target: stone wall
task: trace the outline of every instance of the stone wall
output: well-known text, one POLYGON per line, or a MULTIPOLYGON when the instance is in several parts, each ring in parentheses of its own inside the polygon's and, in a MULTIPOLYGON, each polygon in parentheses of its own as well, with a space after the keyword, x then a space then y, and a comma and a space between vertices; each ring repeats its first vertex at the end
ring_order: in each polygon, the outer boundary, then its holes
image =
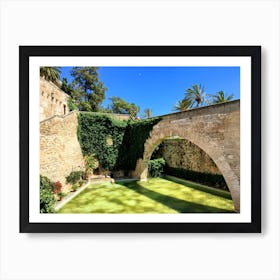
POLYGON ((240 153, 239 155, 240 149, 240 113, 239 111, 235 111, 227 115, 224 121, 225 125, 224 138, 224 154, 231 168, 235 174, 239 181, 240 181, 240 153))
POLYGON ((44 120, 55 115, 59 115, 59 116, 68 114, 69 112, 68 104, 67 103, 68 95, 58 87, 58 86, 51 82, 44 79, 44 78, 40 77, 40 121, 44 120))
POLYGON ((65 177, 68 176, 71 171, 82 170, 84 169, 84 165, 83 158, 79 142, 78 143, 77 132, 78 123, 77 112, 72 112, 65 116, 55 116, 40 123, 40 175, 46 176, 54 182, 59 181, 65 186, 66 181, 65 177))
POLYGON ((188 169, 189 170, 206 173, 217 174, 221 174, 221 173, 211 158, 200 148, 189 141, 184 139, 169 139, 162 142, 160 146, 159 154, 165 159, 167 164, 171 167, 188 169))
POLYGON ((129 120, 130 119, 130 115, 126 114, 118 114, 112 113, 114 114, 111 114, 113 118, 117 119, 118 120, 129 120))

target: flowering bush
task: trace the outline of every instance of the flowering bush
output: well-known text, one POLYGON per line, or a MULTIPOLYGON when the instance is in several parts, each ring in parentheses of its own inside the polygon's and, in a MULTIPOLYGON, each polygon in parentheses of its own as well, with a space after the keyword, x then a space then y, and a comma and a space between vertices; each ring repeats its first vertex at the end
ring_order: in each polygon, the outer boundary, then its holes
POLYGON ((53 190, 53 193, 56 194, 60 193, 62 190, 62 184, 58 181, 56 182, 55 182, 53 190))

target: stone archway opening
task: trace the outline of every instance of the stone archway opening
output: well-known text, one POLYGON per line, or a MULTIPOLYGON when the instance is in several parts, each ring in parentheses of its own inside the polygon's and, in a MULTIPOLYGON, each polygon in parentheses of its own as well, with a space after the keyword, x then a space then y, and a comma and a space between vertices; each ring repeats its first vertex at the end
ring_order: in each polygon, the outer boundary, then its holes
POLYGON ((197 146, 191 142, 185 139, 178 136, 168 137, 164 138, 160 144, 155 148, 151 155, 151 160, 162 158, 165 160, 165 174, 169 175, 186 177, 185 179, 226 191, 230 193, 228 187, 224 178, 221 172, 218 167, 212 159, 207 153, 197 146))
POLYGON ((144 151, 142 159, 138 159, 135 170, 134 174, 138 179, 143 180, 147 180, 148 172, 148 163, 156 147, 160 145, 164 140, 169 139, 184 139, 191 142, 199 148, 210 157, 220 171, 226 182, 227 186, 232 198, 236 212, 240 212, 240 196, 239 181, 232 170, 225 157, 219 150, 214 148, 211 144, 204 139, 194 134, 187 137, 182 133, 175 127, 169 129, 167 136, 162 133, 158 133, 160 123, 155 126, 144 146, 144 151))

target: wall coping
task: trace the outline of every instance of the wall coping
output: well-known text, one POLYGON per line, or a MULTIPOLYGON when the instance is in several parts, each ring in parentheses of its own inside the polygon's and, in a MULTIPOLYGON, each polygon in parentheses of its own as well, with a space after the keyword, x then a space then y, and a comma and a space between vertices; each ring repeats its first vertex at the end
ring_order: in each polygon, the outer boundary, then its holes
POLYGON ((77 112, 82 113, 97 114, 101 114, 115 116, 128 116, 129 118, 129 114, 112 113, 100 112, 95 112, 83 111, 79 111, 77 112))
MULTIPOLYGON (((177 112, 156 116, 150 118, 161 117, 165 118, 164 119, 169 117, 173 117, 185 115, 190 113, 192 114, 197 112, 201 112, 211 110, 211 111, 217 108, 221 109, 219 108, 225 109, 225 107, 233 107, 240 104, 240 99, 235 100, 222 103, 214 104, 209 105, 197 108, 188 109, 188 110, 181 112, 177 112)), ((120 114, 112 113, 94 112, 82 111, 74 110, 65 115, 54 115, 48 118, 41 121, 39 122, 41 123, 45 122, 57 117, 58 118, 64 118, 74 113, 82 113, 97 114, 101 114, 113 116, 129 116, 129 114, 120 114)))
POLYGON ((41 121, 40 120, 40 124, 41 124, 52 119, 56 118, 60 118, 62 119, 67 117, 72 114, 80 112, 76 110, 75 110, 73 111, 72 111, 65 115, 54 115, 41 121))
POLYGON ((237 105, 239 108, 240 103, 240 99, 235 100, 231 101, 215 104, 213 104, 197 108, 188 109, 188 110, 180 112, 176 112, 162 115, 156 116, 158 117, 162 117, 164 121, 165 117, 167 119, 170 117, 182 116, 187 115, 185 116, 192 114, 190 115, 197 113, 203 113, 206 111, 213 111, 217 109, 224 110, 229 109, 227 110, 232 111, 234 111, 237 105), (233 110, 229 110, 230 109, 234 109, 233 110))
POLYGON ((94 112, 82 111, 74 110, 65 115, 54 115, 39 122, 42 123, 43 123, 50 120, 54 118, 62 118, 62 119, 69 116, 70 115, 76 113, 81 113, 98 114, 102 114, 112 116, 112 117, 117 116, 129 116, 129 114, 115 114, 98 112, 94 112))

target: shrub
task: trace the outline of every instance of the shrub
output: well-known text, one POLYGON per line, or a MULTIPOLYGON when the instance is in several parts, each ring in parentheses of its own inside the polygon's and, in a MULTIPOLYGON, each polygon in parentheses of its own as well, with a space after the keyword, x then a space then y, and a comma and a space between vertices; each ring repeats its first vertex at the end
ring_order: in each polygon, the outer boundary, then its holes
POLYGON ((163 158, 157 158, 159 159, 150 160, 148 164, 148 168, 149 174, 153 177, 157 177, 161 176, 162 173, 164 169, 165 161, 163 158))
POLYGON ((74 184, 73 186, 72 184, 72 190, 75 191, 78 189, 79 185, 78 184, 74 184))
POLYGON ((79 180, 78 182, 78 186, 81 187, 84 183, 86 181, 82 180, 79 180))
POLYGON ((78 182, 83 176, 84 178, 85 173, 82 171, 72 171, 66 178, 66 182, 69 183, 74 184, 78 182))
POLYGON ((54 183, 53 192, 55 194, 57 194, 62 191, 62 184, 58 181, 54 183))
POLYGON ((165 173, 171 175, 188 180, 203 184, 221 189, 229 191, 226 183, 222 175, 218 174, 214 174, 198 172, 181 168, 176 168, 165 165, 165 173))
POLYGON ((53 195, 53 193, 54 183, 50 181, 47 177, 43 176, 40 175, 40 213, 54 213, 55 211, 54 209, 55 199, 53 195))
POLYGON ((60 200, 61 200, 68 194, 61 192, 60 192, 57 194, 60 200))

